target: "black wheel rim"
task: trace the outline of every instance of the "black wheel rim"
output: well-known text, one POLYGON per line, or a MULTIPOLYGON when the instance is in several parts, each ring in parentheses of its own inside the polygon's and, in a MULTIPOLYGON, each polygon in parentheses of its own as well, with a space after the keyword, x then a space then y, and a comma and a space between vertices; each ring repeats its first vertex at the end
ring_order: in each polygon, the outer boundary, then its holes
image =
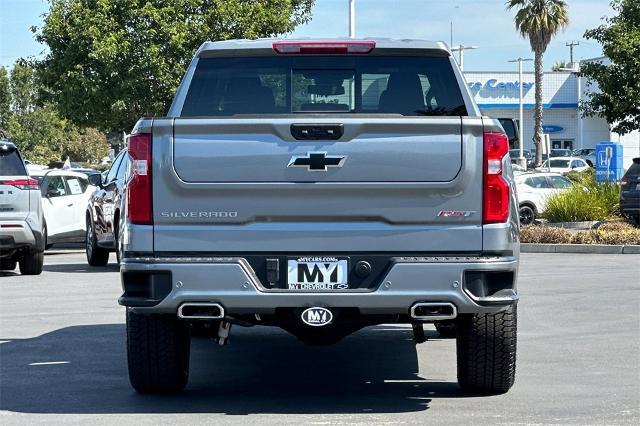
POLYGON ((529 208, 525 207, 520 209, 520 215, 519 213, 521 225, 522 224, 527 225, 532 223, 534 218, 534 216, 533 211, 529 208))

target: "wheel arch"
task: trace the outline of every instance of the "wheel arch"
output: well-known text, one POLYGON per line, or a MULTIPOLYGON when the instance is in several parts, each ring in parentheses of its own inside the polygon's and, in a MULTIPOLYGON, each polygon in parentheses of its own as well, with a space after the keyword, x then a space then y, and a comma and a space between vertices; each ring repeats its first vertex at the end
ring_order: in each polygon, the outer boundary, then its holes
POLYGON ((539 212, 535 204, 535 203, 529 200, 524 200, 526 201, 519 202, 519 207, 527 206, 528 207, 532 208, 532 209, 537 216, 539 212))

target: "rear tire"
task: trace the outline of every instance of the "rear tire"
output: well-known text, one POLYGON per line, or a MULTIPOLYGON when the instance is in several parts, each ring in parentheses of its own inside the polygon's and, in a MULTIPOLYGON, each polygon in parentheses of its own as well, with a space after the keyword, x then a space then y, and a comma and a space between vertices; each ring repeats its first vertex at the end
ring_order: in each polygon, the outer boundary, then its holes
POLYGON ((457 359, 458 381, 461 388, 467 391, 478 392, 488 394, 504 394, 513 386, 515 379, 517 328, 517 309, 515 305, 504 311, 493 314, 476 315, 460 318, 457 324, 458 328, 457 343, 457 359))
POLYGON ((42 273, 44 257, 44 252, 29 252, 22 257, 19 262, 19 268, 22 275, 38 275, 42 273))
POLYGON ((189 370, 190 340, 187 323, 178 319, 175 315, 147 315, 137 314, 128 308, 127 313, 127 349, 129 378, 131 384, 138 393, 161 393, 178 392, 187 385, 189 370))
POLYGON ((90 266, 105 266, 108 264, 109 256, 109 250, 102 248, 97 245, 97 239, 93 227, 91 220, 87 220, 86 228, 87 230, 86 234, 85 249, 86 253, 87 261, 90 266))
POLYGON ((536 218, 536 212, 531 206, 527 205, 521 205, 519 209, 519 216, 521 225, 529 225, 533 224, 536 218))

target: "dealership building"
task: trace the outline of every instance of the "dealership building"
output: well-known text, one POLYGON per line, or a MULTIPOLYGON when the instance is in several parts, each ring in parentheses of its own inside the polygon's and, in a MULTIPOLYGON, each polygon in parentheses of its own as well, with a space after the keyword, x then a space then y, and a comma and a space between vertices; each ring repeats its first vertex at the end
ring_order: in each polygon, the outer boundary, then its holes
MULTIPOLYGON (((598 142, 618 142, 623 145, 624 167, 628 168, 634 157, 640 157, 640 131, 637 130, 629 134, 622 136, 612 132, 609 124, 605 119, 598 117, 581 117, 578 105, 588 92, 597 90, 584 79, 571 72, 549 72, 544 74, 543 87, 543 131, 549 134, 553 148, 594 148, 598 142)), ((470 91, 483 114, 495 118, 511 118, 519 120, 519 80, 517 72, 464 72, 470 91)), ((523 73, 523 90, 524 118, 523 129, 524 149, 534 151, 533 138, 535 93, 534 72, 523 73)), ((605 62, 607 58, 596 58, 605 62)))

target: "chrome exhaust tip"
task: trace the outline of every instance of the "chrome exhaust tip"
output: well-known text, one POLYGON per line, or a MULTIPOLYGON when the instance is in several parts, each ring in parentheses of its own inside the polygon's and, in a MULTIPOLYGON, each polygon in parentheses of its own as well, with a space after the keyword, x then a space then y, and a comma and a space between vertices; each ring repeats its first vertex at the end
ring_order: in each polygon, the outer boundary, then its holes
POLYGON ((427 321, 435 321, 456 319, 457 315, 457 310, 455 305, 451 303, 425 302, 420 302, 413 305, 410 310, 410 315, 412 319, 427 321))
POLYGON ((180 305, 177 314, 179 318, 184 319, 223 319, 225 315, 224 309, 219 303, 201 302, 188 302, 180 305))

